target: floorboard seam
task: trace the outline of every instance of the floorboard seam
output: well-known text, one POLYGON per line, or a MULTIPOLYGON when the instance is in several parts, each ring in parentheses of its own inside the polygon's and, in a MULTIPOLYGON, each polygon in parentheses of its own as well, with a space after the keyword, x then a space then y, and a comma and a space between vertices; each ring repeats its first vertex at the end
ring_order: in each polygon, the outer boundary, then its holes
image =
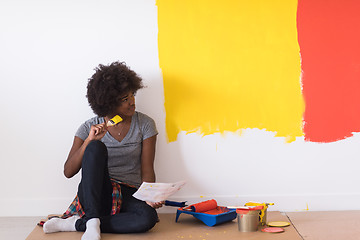
POLYGON ((300 233, 296 227, 293 223, 290 218, 285 211, 285 214, 289 221, 292 225, 298 234, 301 238, 302 240, 306 240, 305 239, 300 233))

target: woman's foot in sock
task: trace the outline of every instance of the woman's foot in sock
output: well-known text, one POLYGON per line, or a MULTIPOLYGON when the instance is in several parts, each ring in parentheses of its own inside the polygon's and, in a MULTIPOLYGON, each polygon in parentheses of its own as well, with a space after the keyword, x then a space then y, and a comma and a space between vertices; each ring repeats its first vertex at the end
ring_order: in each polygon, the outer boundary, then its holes
POLYGON ((86 230, 83 235, 81 239, 82 240, 100 240, 101 238, 100 223, 100 219, 98 218, 92 218, 86 222, 86 230))
POLYGON ((76 231, 75 225, 76 221, 80 218, 77 214, 73 216, 66 219, 58 218, 53 218, 45 222, 45 223, 43 226, 43 231, 46 233, 61 232, 65 232, 76 231))

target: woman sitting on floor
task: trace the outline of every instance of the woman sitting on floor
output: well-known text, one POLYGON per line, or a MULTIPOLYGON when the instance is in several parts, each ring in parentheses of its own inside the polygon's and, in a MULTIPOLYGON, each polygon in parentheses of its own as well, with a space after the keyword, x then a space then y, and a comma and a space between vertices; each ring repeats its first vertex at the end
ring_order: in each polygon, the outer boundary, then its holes
POLYGON ((89 80, 87 88, 87 96, 89 104, 97 116, 88 120, 80 126, 75 135, 72 147, 64 166, 64 173, 67 178, 71 178, 82 169, 77 195, 68 209, 61 218, 53 218, 47 221, 43 227, 45 233, 64 231, 85 231, 82 237, 83 240, 100 239, 100 232, 107 233, 135 233, 148 231, 156 224, 158 217, 155 209, 162 206, 163 202, 155 203, 139 201, 132 196, 143 182, 155 182, 154 162, 156 138, 158 133, 153 119, 142 113, 135 111, 135 93, 143 87, 141 78, 133 71, 128 68, 124 63, 115 62, 107 66, 100 65, 96 68, 96 72, 89 80), (116 115, 120 116, 123 120, 118 124, 108 127, 107 122, 116 115))

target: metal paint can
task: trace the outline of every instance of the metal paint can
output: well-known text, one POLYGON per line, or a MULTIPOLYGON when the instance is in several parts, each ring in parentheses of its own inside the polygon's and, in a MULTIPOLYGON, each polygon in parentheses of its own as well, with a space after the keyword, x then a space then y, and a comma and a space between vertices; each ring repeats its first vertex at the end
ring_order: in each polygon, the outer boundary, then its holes
POLYGON ((262 216, 260 224, 263 226, 266 225, 267 221, 267 208, 261 211, 263 211, 263 216, 262 216))
POLYGON ((262 226, 266 225, 267 221, 267 210, 269 205, 274 205, 274 203, 261 203, 253 202, 249 202, 244 205, 246 206, 263 206, 263 208, 260 213, 260 223, 262 226))
POLYGON ((237 216, 238 226, 238 230, 241 232, 255 232, 258 230, 259 222, 259 218, 260 210, 250 210, 252 211, 248 211, 238 212, 237 216))

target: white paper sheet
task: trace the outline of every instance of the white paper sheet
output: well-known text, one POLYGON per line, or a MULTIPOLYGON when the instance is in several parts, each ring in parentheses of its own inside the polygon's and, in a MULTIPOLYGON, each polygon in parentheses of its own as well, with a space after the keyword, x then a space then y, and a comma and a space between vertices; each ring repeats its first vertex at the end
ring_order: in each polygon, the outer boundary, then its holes
POLYGON ((140 187, 133 195, 136 198, 143 201, 158 202, 162 201, 167 200, 168 197, 172 195, 178 191, 184 186, 186 182, 184 181, 178 181, 180 182, 172 183, 151 183, 143 182, 140 187))

